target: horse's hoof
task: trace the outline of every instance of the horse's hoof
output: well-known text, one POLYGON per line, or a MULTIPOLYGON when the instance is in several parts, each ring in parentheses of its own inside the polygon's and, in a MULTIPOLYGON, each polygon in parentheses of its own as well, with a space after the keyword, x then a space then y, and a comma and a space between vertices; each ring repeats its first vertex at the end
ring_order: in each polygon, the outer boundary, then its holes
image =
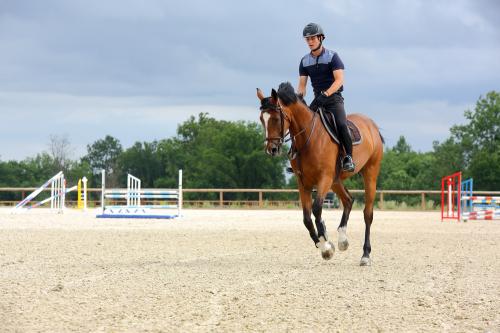
POLYGON ((349 243, 347 239, 346 239, 342 241, 339 240, 338 245, 339 250, 342 251, 346 251, 348 249, 349 245, 349 243))
POLYGON ((321 254, 323 259, 325 260, 329 260, 333 257, 335 250, 333 243, 332 243, 329 241, 324 243, 323 244, 321 248, 321 254))
POLYGON ((371 266, 371 259, 368 257, 362 257, 360 262, 360 266, 371 266))

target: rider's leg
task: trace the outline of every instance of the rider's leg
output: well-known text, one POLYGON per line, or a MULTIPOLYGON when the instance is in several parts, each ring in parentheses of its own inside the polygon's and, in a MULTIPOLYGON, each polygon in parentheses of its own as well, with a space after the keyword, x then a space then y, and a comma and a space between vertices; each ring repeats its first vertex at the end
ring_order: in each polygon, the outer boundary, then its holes
POLYGON ((328 104, 327 110, 333 113, 336 123, 340 141, 341 141, 345 151, 346 155, 343 162, 343 170, 351 172, 355 170, 355 166, 352 160, 352 142, 347 125, 346 113, 345 112, 343 98, 340 94, 332 96, 332 102, 328 104))

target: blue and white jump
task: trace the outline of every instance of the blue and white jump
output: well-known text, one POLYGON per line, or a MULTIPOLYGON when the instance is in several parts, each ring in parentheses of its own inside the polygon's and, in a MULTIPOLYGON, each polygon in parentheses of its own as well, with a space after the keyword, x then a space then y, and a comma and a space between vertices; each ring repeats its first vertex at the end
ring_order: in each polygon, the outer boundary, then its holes
POLYGON ((127 179, 127 189, 114 189, 106 190, 105 185, 105 170, 102 170, 101 214, 95 216, 98 218, 136 218, 159 219, 168 219, 181 217, 183 200, 182 191, 182 170, 179 170, 178 190, 149 189, 141 190, 141 180, 133 175, 128 174, 127 179), (172 201, 176 201, 176 204, 151 204, 145 205, 141 203, 141 199, 162 199, 172 201), (126 200, 126 206, 121 205, 106 205, 106 199, 121 199, 126 200))

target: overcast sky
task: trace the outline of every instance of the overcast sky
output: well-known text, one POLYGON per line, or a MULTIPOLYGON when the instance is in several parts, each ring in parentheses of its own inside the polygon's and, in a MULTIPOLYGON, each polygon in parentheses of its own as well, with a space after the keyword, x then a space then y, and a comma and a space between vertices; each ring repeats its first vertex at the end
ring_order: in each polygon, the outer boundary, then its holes
MULTIPOLYGON (((217 119, 258 121, 259 105, 254 89, 259 86, 268 94, 284 80, 297 85, 299 60, 308 50, 301 36, 303 26, 310 22, 321 23, 326 34, 325 46, 338 52, 345 65, 345 104, 347 113, 360 112, 372 117, 380 126, 389 146, 394 145, 400 135, 404 135, 415 150, 431 151, 433 141, 448 138, 450 125, 464 122, 463 111, 473 108, 479 96, 500 88, 500 0, 407 0, 253 1, 233 1, 89 0, 0 0, 0 160, 22 159, 47 149, 50 135, 67 136, 73 148, 73 159, 83 155, 88 144, 109 134, 119 139, 126 148, 136 141, 149 141, 175 136, 177 125, 191 116, 205 111, 217 119)), ((311 88, 306 99, 311 100, 311 88)))

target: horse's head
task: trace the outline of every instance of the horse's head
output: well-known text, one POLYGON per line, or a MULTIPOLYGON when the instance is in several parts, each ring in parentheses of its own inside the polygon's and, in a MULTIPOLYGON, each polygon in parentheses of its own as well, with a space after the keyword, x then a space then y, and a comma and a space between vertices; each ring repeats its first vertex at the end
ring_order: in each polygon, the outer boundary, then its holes
POLYGON ((290 123, 288 115, 283 112, 279 104, 277 92, 273 89, 270 97, 265 97, 260 89, 257 88, 257 97, 261 100, 260 115, 260 120, 264 128, 266 137, 265 144, 266 146, 265 151, 272 156, 280 155, 281 151, 281 148, 284 142, 284 139, 288 131, 290 123))

